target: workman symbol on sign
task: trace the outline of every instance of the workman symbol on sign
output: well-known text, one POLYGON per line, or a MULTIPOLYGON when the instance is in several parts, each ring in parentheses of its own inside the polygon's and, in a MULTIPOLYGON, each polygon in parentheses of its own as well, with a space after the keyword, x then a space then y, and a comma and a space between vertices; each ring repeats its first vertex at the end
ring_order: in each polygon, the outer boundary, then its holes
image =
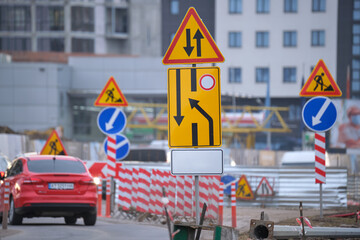
POLYGON ((110 89, 106 90, 106 94, 108 95, 107 99, 104 101, 108 102, 108 100, 112 100, 109 102, 122 102, 122 99, 120 98, 116 100, 114 96, 114 93, 113 93, 115 89, 113 87, 110 91, 110 89))
POLYGON ((239 184, 237 191, 237 195, 240 196, 251 197, 251 194, 250 193, 246 194, 245 189, 246 184, 239 184))
POLYGON ((54 150, 54 155, 56 155, 58 150, 57 149, 56 144, 58 141, 56 138, 55 141, 51 141, 49 144, 51 149, 50 150, 49 154, 51 155, 54 150))
POLYGON ((56 144, 58 141, 58 139, 54 139, 56 140, 49 142, 49 145, 51 149, 50 150, 49 155, 65 155, 65 152, 63 151, 59 151, 57 148, 56 144), (52 153, 53 152, 55 153, 52 153))
POLYGON ((316 90, 320 85, 321 91, 334 91, 333 87, 331 85, 327 86, 323 83, 323 79, 324 73, 321 73, 321 75, 316 75, 314 79, 314 80, 316 83, 316 85, 313 91, 317 91, 316 90), (324 89, 322 88, 327 87, 324 89))

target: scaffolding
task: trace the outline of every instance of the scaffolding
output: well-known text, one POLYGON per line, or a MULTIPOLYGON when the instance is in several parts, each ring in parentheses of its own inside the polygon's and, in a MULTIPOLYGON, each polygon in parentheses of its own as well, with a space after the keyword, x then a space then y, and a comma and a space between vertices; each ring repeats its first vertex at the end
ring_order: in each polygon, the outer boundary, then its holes
MULTIPOLYGON (((255 134, 259 132, 286 133, 291 131, 280 113, 288 112, 288 107, 273 107, 251 106, 222 106, 221 115, 223 138, 229 138, 234 139, 238 138, 239 134, 246 134, 246 147, 249 148, 253 147, 255 143, 255 134)), ((124 109, 127 115, 127 128, 145 128, 158 130, 157 137, 159 139, 166 135, 168 118, 167 109, 167 104, 139 103, 129 103, 129 106, 124 109)))

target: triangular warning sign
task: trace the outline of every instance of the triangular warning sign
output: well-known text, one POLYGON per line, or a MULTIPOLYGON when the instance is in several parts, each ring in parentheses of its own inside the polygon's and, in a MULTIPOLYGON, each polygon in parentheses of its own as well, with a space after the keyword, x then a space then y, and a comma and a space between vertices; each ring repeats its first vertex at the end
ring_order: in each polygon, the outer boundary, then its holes
POLYGON ((254 195, 245 175, 242 175, 240 178, 236 192, 236 197, 242 199, 246 200, 250 200, 254 199, 254 195))
POLYGON ((67 155, 67 153, 55 129, 51 134, 44 146, 40 153, 42 155, 67 155))
POLYGON ((118 86, 114 78, 110 77, 108 81, 100 94, 97 98, 94 104, 94 106, 128 106, 128 103, 125 97, 118 86))
POLYGON ((267 177, 263 177, 260 182, 255 192, 259 196, 265 197, 263 196, 272 196, 273 194, 273 189, 266 178, 267 177))
POLYGON ((302 89, 299 95, 305 97, 322 96, 339 97, 343 94, 342 93, 338 86, 331 75, 323 60, 321 58, 313 70, 310 76, 305 84, 302 89))
POLYGON ((207 63, 224 62, 224 58, 204 24, 198 15, 195 9, 191 7, 186 14, 170 45, 163 59, 163 64, 188 64, 207 63))

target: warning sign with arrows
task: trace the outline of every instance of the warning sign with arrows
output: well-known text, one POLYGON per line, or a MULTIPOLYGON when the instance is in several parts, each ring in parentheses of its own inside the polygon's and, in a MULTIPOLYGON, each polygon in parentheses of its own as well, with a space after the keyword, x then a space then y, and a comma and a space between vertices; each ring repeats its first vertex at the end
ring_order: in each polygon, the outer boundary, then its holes
POLYGON ((254 195, 245 175, 242 175, 240 178, 236 192, 236 197, 242 199, 246 200, 250 200, 254 199, 254 195))
POLYGON ((198 147, 217 147, 221 146, 221 103, 220 80, 220 69, 217 67, 200 67, 196 68, 168 68, 168 116, 169 122, 168 126, 169 146, 174 148, 181 147, 187 148, 198 147))
POLYGON ((324 96, 339 97, 343 94, 342 93, 338 86, 331 75, 327 67, 322 59, 320 59, 316 66, 313 70, 310 76, 307 81, 304 85, 299 95, 304 97, 319 96, 324 96))
POLYGON ((51 134, 40 153, 42 155, 67 155, 66 151, 55 129, 51 134))
POLYGON ((100 106, 98 107, 107 106, 128 106, 128 103, 125 97, 118 86, 114 78, 110 77, 108 81, 98 97, 97 98, 94 104, 94 106, 100 106))
POLYGON ((207 29, 194 8, 189 8, 189 9, 183 20, 172 41, 163 59, 163 64, 188 64, 207 63, 224 62, 224 58, 214 41, 207 29))

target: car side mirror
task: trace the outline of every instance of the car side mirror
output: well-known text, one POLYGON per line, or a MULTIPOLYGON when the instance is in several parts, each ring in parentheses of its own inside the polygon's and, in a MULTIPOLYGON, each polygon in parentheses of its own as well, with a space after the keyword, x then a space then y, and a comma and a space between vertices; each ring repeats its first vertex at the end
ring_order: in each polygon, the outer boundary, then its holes
POLYGON ((5 173, 6 172, 2 171, 0 173, 0 180, 4 180, 5 178, 5 173))

